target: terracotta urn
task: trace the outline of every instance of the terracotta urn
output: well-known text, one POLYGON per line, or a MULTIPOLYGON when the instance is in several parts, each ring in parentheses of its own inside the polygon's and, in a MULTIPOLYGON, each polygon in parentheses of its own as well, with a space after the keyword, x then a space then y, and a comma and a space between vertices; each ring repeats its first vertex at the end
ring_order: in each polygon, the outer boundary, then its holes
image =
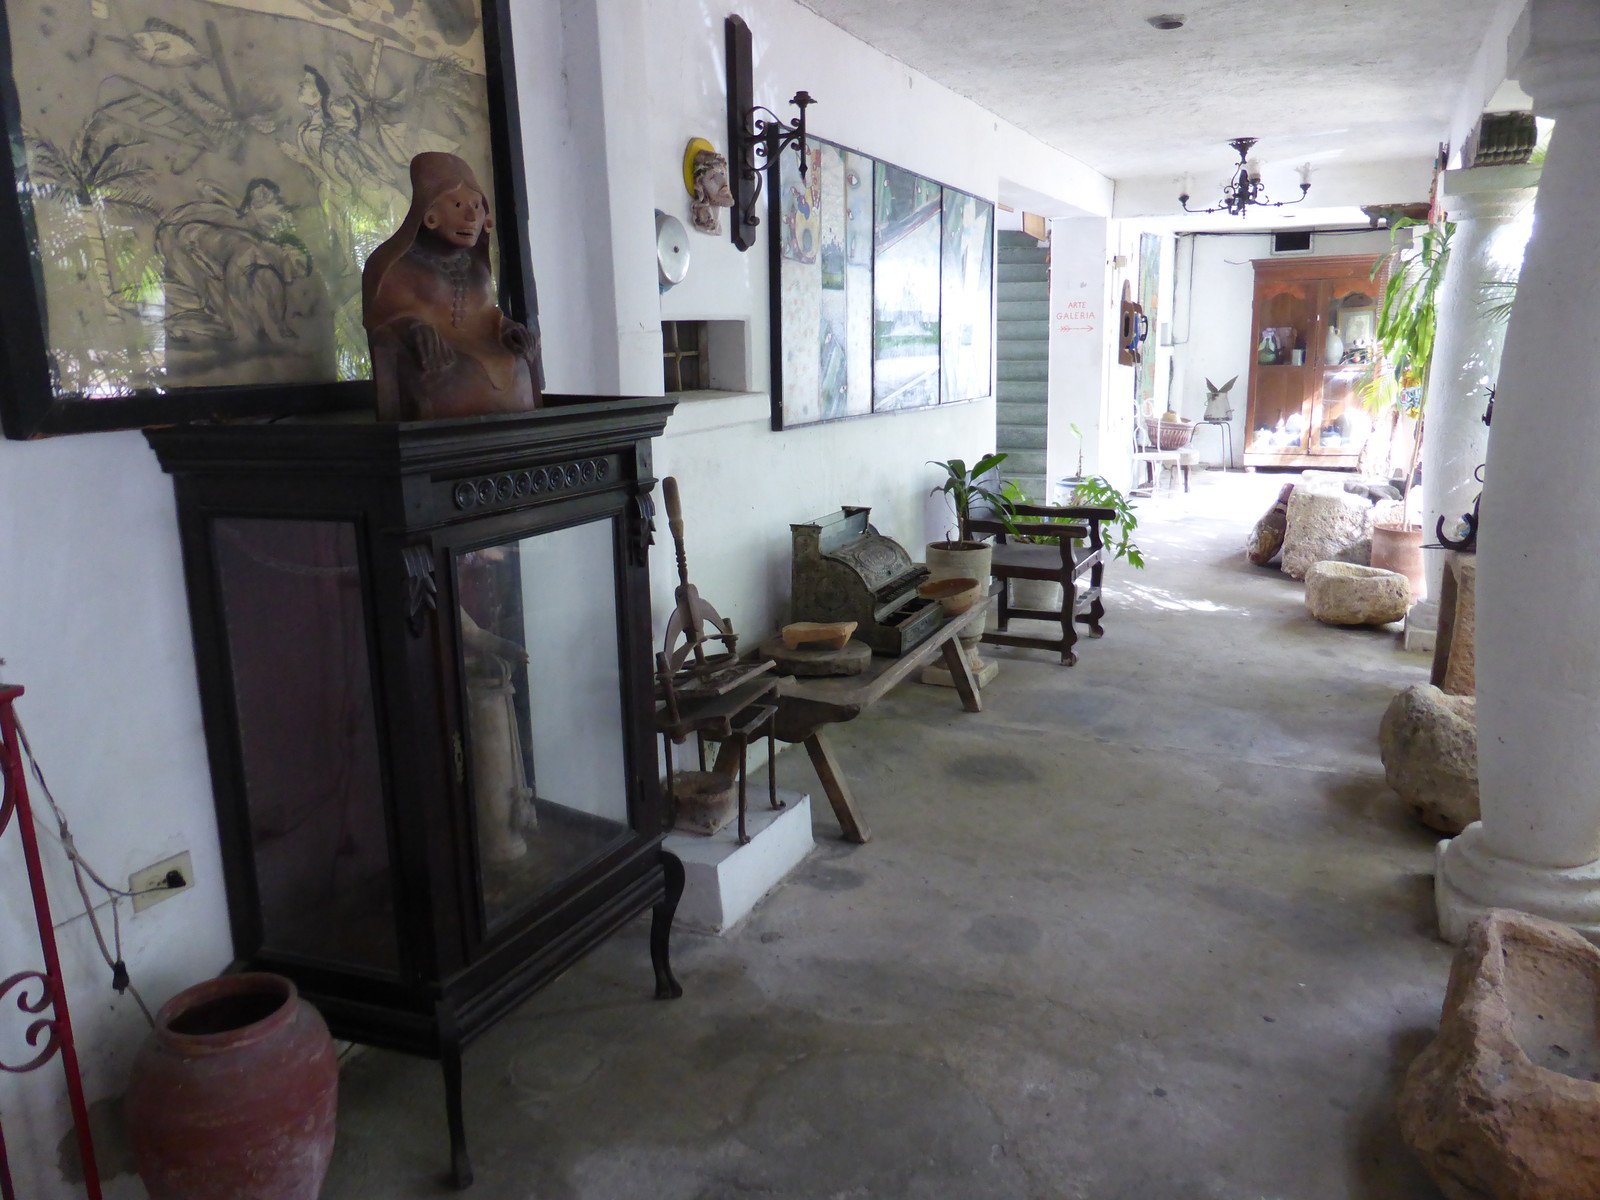
POLYGON ((317 1200, 334 1145, 338 1073, 335 1050, 326 1025, 316 1009, 301 1000, 292 981, 272 974, 248 973, 212 979, 180 992, 158 1012, 155 1028, 134 1062, 124 1113, 135 1164, 152 1200, 317 1200))
POLYGON ((1425 597, 1427 579, 1423 548, 1423 528, 1419 525, 1380 522, 1373 525, 1371 536, 1371 566, 1396 572, 1405 576, 1409 580, 1413 600, 1425 597))

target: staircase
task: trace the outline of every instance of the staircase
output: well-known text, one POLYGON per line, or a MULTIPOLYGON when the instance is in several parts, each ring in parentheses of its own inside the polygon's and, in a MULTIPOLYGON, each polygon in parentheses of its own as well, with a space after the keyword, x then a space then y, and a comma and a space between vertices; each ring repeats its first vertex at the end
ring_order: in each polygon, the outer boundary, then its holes
POLYGON ((1009 456, 1000 469, 1003 477, 1015 480, 1034 502, 1045 502, 1048 493, 1045 485, 1049 316, 1047 250, 1031 236, 1017 231, 999 231, 997 242, 997 449, 1009 456))

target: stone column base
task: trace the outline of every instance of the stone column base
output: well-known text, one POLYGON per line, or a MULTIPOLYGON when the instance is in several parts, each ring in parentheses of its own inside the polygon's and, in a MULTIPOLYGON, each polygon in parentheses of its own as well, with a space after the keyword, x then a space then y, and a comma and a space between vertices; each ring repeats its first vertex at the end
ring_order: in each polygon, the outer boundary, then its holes
POLYGON ((1440 607, 1438 600, 1429 597, 1412 606, 1406 617, 1403 646, 1406 651, 1419 652, 1432 652, 1435 648, 1440 607))
POLYGON ((1471 922, 1493 908, 1513 909, 1569 925, 1593 942, 1600 944, 1600 861, 1567 868, 1533 866, 1498 855, 1485 844, 1481 822, 1472 823, 1457 837, 1439 842, 1436 853, 1435 896, 1441 938, 1461 945, 1471 922))

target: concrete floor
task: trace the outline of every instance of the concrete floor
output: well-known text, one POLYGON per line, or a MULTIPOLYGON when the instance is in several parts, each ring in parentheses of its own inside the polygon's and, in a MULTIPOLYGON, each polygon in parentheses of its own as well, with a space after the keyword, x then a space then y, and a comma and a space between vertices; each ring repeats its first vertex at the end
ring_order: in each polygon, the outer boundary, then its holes
MULTIPOLYGON (((1085 640, 1070 671, 1043 653, 1005 650, 983 714, 963 714, 950 691, 906 684, 834 738, 876 837, 868 846, 844 845, 802 753, 779 758, 780 780, 814 794, 817 851, 729 935, 674 938, 682 1000, 654 1003, 642 919, 534 998, 468 1050, 466 1116, 478 1175, 474 1200, 730 1200, 734 1197, 1169 1200, 1437 1200, 1398 1137, 1391 1113, 1397 1077, 1435 1028, 1451 952, 1433 936, 1432 835, 1406 818, 1384 783, 1375 741, 1379 717, 1394 691, 1426 679, 1427 660, 1401 652, 1394 632, 1326 629, 1305 616, 1299 583, 1244 563, 1240 543, 1282 478, 1201 474, 1190 496, 1144 503, 1147 571, 1114 570, 1104 640, 1085 640)), ((324 1200, 443 1196, 446 1141, 437 1065, 392 1054, 363 1052, 344 1071, 339 1140, 324 1200)))

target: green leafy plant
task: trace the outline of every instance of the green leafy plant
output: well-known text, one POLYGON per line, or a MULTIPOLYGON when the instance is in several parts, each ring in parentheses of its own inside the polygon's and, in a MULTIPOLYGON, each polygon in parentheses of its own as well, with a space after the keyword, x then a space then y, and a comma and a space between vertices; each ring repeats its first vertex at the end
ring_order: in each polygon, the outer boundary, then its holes
POLYGON ((944 483, 931 489, 930 494, 944 493, 950 500, 957 520, 957 531, 960 539, 967 540, 967 526, 975 504, 984 504, 1003 516, 1009 512, 1009 505, 999 490, 991 488, 984 481, 996 467, 1008 457, 1006 453, 996 452, 984 456, 973 463, 969 469, 964 459, 956 458, 943 461, 929 459, 929 465, 938 466, 947 473, 944 483))
MULTIPOLYGON (((1116 515, 1103 526, 1106 547, 1111 550, 1113 558, 1123 558, 1134 568, 1143 568, 1145 564, 1143 552, 1132 539, 1132 532, 1139 525, 1132 502, 1101 475, 1077 479, 1069 504, 1111 509, 1116 515)), ((1028 498, 1016 481, 1006 481, 1001 490, 1001 496, 1006 506, 1004 519, 1017 540, 1034 544, 1047 545, 1058 544, 1059 539, 1049 535, 1032 535, 1027 531, 1030 524, 1048 523, 1045 519, 1016 513, 1014 505, 1029 503, 1028 498)), ((1085 539, 1077 539, 1080 546, 1085 539)))
POLYGON ((1436 339, 1439 294, 1449 260, 1454 224, 1403 220, 1395 222, 1395 230, 1419 225, 1423 231, 1406 246, 1397 246, 1373 267, 1372 278, 1376 279, 1387 269, 1388 275, 1379 309, 1375 337, 1380 355, 1360 387, 1361 402, 1373 413, 1389 415, 1396 426, 1400 417, 1413 417, 1418 423, 1406 477, 1407 488, 1415 472, 1426 406, 1427 377, 1436 339))

